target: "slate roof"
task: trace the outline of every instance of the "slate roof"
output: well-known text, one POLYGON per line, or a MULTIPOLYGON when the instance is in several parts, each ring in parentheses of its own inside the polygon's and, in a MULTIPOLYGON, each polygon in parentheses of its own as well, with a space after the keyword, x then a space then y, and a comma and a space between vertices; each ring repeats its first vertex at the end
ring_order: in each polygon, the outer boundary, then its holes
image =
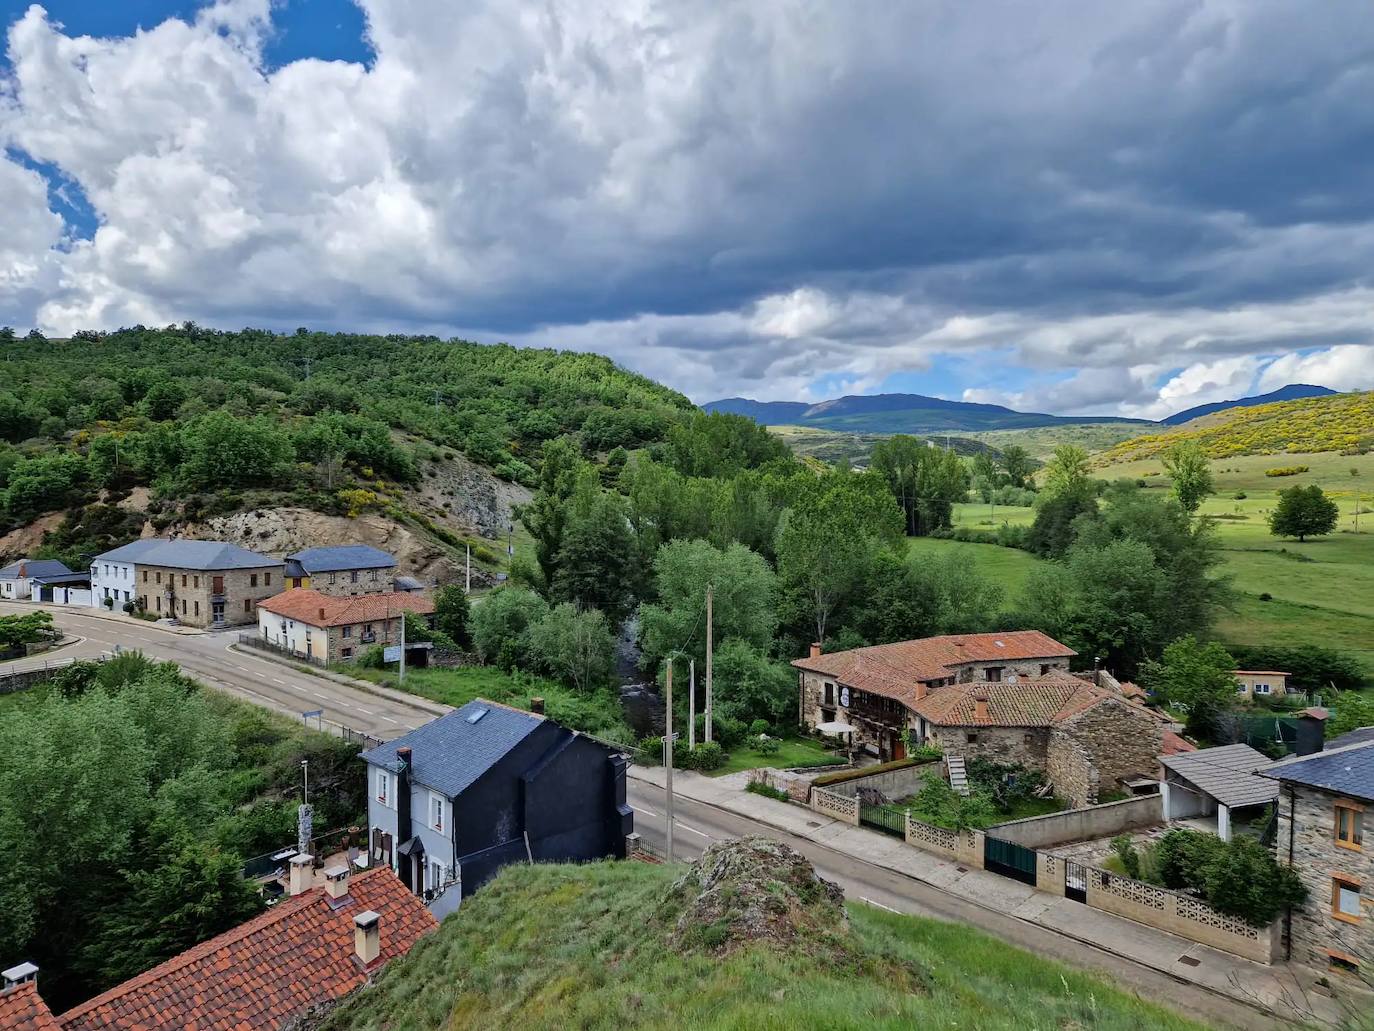
POLYGON ((418 591, 423 590, 425 585, 419 580, 413 577, 407 576, 397 576, 394 581, 394 586, 397 591, 418 591))
POLYGON ((1053 671, 1046 676, 993 683, 971 683, 934 688, 925 698, 911 705, 912 710, 935 726, 1048 727, 1066 721, 1102 703, 1114 700, 1126 704, 1116 693, 1101 689, 1062 671, 1053 671), (980 719, 976 714, 978 696, 987 698, 987 716, 980 719))
POLYGON ((23 566, 27 578, 39 579, 44 577, 70 575, 74 572, 63 563, 56 560, 38 560, 22 559, 0 569, 0 579, 18 579, 20 575, 19 570, 23 566))
POLYGON ((1272 764, 1260 772, 1265 777, 1284 782, 1314 787, 1337 794, 1374 801, 1374 739, 1347 745, 1306 756, 1289 757, 1272 764))
POLYGON ((400 737, 361 754, 363 761, 395 771, 401 769, 395 755, 399 747, 412 748, 411 773, 412 780, 454 799, 540 726, 545 717, 481 699, 477 699, 400 737), (468 718, 485 709, 487 713, 473 724, 468 718))
POLYGON ((1348 745, 1374 741, 1374 725, 1355 729, 1326 742, 1325 748, 1328 751, 1344 747, 1348 745))
POLYGON ((317 547, 303 550, 287 556, 287 561, 298 563, 310 576, 323 572, 363 569, 379 569, 396 567, 397 561, 392 555, 366 545, 342 545, 317 547))
POLYGON ((61 1027, 39 994, 34 981, 26 981, 6 991, 0 991, 0 1031, 61 1031, 61 1027))
POLYGON ((1245 744, 1233 744, 1160 757, 1161 765, 1183 778, 1221 804, 1233 807, 1263 804, 1278 798, 1278 784, 1256 775, 1256 771, 1271 764, 1271 759, 1245 744))
POLYGON ((349 903, 334 910, 321 887, 283 900, 268 911, 72 1009, 58 1018, 64 1031, 89 1031, 194 1028, 198 1031, 238 1031, 249 1028, 275 1028, 313 1004, 341 997, 364 983, 377 966, 366 972, 354 961, 354 917, 371 909, 380 915, 380 965, 409 951, 418 939, 439 926, 420 898, 408 891, 389 868, 377 868, 350 878, 349 903))
POLYGON ((148 538, 135 541, 97 556, 92 560, 92 564, 104 562, 120 562, 198 570, 252 569, 282 566, 280 560, 252 552, 229 542, 184 539, 148 538))
POLYGON ((915 701, 914 684, 952 677, 960 665, 976 662, 1021 661, 1029 659, 1063 659, 1077 653, 1039 631, 1010 631, 1002 633, 951 635, 873 646, 793 660, 794 667, 832 676, 838 681, 858 689, 898 699, 911 706, 915 701))
POLYGON ((404 611, 428 615, 434 611, 434 604, 430 599, 411 593, 399 592, 342 597, 326 595, 309 588, 292 588, 259 603, 259 608, 283 617, 319 627, 350 625, 394 617, 404 611))

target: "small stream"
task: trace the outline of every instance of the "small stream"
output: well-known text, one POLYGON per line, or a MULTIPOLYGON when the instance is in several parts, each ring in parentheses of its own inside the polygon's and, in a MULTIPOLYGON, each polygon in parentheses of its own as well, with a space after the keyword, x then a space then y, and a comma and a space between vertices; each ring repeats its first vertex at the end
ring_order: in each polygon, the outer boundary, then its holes
POLYGON ((638 737, 661 735, 664 729, 665 719, 662 696, 654 680, 645 677, 639 668, 640 650, 637 644, 638 620, 632 616, 622 626, 616 645, 615 668, 622 709, 627 723, 638 737))

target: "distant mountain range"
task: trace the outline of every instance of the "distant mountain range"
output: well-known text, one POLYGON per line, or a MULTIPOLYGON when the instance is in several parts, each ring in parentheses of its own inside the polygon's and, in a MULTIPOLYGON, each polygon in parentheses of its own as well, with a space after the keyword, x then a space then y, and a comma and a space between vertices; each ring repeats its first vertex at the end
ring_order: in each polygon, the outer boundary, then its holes
POLYGON ((1290 384, 1266 394, 1196 406, 1167 417, 1161 421, 1166 425, 1180 425, 1194 419, 1228 409, 1240 407, 1252 407, 1276 402, 1332 395, 1338 392, 1326 387, 1307 384, 1290 384))
POLYGON ((1143 427, 1154 425, 1146 420, 1084 416, 1065 417, 1039 413, 1023 413, 998 405, 953 401, 916 394, 880 394, 876 395, 853 395, 811 404, 800 402, 761 402, 743 398, 730 398, 709 402, 702 406, 707 412, 725 412, 744 415, 766 425, 795 425, 862 433, 934 433, 1028 428, 1070 424, 1137 423, 1143 427))

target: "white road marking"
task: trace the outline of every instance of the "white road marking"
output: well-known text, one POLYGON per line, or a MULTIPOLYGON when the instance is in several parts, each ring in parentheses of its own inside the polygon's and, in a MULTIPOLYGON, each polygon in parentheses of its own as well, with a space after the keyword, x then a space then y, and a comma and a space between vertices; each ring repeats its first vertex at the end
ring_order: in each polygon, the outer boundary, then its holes
POLYGON ((275 683, 280 684, 284 686, 288 686, 285 681, 274 677, 270 679, 272 679, 275 683))
POLYGON ((318 692, 313 692, 312 690, 311 694, 315 697, 322 699, 328 699, 328 695, 318 692))
POLYGON ((900 911, 891 907, 864 896, 859 896, 860 900, 878 908, 900 915, 900 911))
POLYGON ((675 822, 677 827, 681 829, 709 839, 711 835, 687 825, 680 820, 675 822))
POLYGON ((362 713, 369 716, 374 715, 371 711, 364 709, 360 706, 353 705, 353 708, 362 713))
POLYGON ((641 812, 656 818, 660 818, 660 814, 649 808, 641 805, 639 805, 634 807, 637 812, 641 812))
POLYGON ((382 715, 377 717, 385 721, 394 725, 400 725, 398 721, 384 715, 382 715))

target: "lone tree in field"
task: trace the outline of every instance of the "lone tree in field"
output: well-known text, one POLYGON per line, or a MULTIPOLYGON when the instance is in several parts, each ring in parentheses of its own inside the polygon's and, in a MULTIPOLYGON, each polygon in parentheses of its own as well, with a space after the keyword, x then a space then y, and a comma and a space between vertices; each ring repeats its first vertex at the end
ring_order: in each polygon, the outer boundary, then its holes
POLYGON ((1196 512, 1205 497, 1214 492, 1213 480, 1208 459, 1201 446, 1195 441, 1183 441, 1170 448, 1163 460, 1164 468, 1172 479, 1172 492, 1183 508, 1191 514, 1196 512))
POLYGON ((1339 513, 1338 505, 1332 500, 1316 485, 1291 487, 1279 492, 1278 503, 1270 517, 1270 532, 1276 536, 1297 537, 1301 543, 1308 536, 1318 536, 1330 534, 1336 529, 1339 513))

